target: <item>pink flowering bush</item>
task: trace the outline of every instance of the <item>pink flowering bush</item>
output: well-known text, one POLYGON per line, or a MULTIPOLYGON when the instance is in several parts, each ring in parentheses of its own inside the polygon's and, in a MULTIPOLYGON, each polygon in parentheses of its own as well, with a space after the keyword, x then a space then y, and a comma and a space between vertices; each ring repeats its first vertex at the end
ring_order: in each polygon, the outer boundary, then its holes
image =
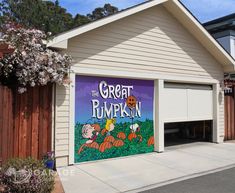
POLYGON ((18 86, 18 90, 21 94, 25 91, 27 86, 42 86, 48 83, 55 83, 62 84, 68 77, 71 61, 71 57, 65 54, 63 55, 46 47, 46 45, 42 42, 47 39, 47 35, 43 32, 39 30, 33 29, 27 29, 20 26, 9 24, 5 24, 2 28, 2 42, 10 46, 9 47, 14 49, 13 53, 5 55, 0 61, 0 82, 7 84, 13 84, 18 86))

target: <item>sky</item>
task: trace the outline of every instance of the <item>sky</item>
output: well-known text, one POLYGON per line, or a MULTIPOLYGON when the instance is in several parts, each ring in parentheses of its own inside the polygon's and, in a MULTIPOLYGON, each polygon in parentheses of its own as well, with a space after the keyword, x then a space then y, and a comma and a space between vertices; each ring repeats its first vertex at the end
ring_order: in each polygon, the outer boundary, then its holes
MULTIPOLYGON (((186 7, 197 17, 199 21, 203 23, 204 22, 218 18, 232 13, 235 13, 235 0, 181 0, 186 7)), ((144 0, 59 0, 60 4, 67 9, 70 13, 74 14, 78 13, 86 15, 86 14, 91 12, 97 7, 103 6, 106 3, 110 3, 115 6, 119 8, 120 10, 140 3, 146 1, 144 0)))

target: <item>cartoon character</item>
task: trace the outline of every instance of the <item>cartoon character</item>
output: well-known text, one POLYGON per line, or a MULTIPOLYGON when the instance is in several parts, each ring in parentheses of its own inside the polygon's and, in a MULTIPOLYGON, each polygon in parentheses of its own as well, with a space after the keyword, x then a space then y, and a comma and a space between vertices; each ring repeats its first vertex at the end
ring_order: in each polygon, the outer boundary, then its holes
POLYGON ((115 126, 114 123, 115 125, 116 121, 115 119, 108 119, 107 118, 105 127, 102 131, 102 135, 104 135, 106 132, 106 136, 110 136, 111 135, 110 132, 114 130, 115 126))
POLYGON ((126 99, 126 103, 129 108, 132 109, 136 107, 137 100, 135 96, 130 96, 126 99))
POLYGON ((96 142, 95 141, 97 138, 99 134, 100 130, 100 126, 99 124, 95 124, 89 125, 91 124, 85 124, 84 126, 83 124, 82 131, 82 137, 88 139, 84 144, 82 144, 78 151, 78 155, 79 154, 84 150, 84 146, 85 147, 96 149, 99 149, 99 144, 96 142))
POLYGON ((131 125, 130 124, 130 129, 132 133, 135 133, 140 131, 140 126, 136 123, 131 125))
POLYGON ((87 125, 83 125, 82 130, 82 134, 83 138, 90 139, 86 141, 86 145, 87 144, 94 142, 96 140, 99 133, 96 129, 95 131, 95 127, 89 124, 85 124, 87 125))
POLYGON ((130 124, 130 128, 131 132, 128 136, 129 141, 132 141, 134 139, 138 139, 138 142, 142 142, 143 138, 140 134, 136 134, 139 132, 140 132, 140 126, 136 123, 131 125, 130 124))

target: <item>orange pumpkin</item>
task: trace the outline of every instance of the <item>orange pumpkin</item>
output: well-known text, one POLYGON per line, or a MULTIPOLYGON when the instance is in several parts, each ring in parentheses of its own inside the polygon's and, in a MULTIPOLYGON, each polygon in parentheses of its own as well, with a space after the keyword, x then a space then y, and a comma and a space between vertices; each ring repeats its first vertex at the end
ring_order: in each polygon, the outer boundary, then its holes
POLYGON ((108 132, 105 128, 103 130, 102 128, 101 134, 104 135, 108 132))
POLYGON ((154 136, 151 136, 148 140, 148 146, 154 145, 154 136))
POLYGON ((92 142, 94 143, 87 144, 87 147, 97 149, 99 149, 99 144, 96 142, 92 142))
POLYGON ((113 136, 107 136, 106 138, 105 136, 104 142, 108 142, 113 143, 115 140, 113 136))
POLYGON ((122 139, 122 140, 126 139, 126 134, 124 132, 120 132, 117 134, 117 138, 122 139))
POLYGON ((113 146, 118 147, 120 147, 124 145, 124 142, 123 141, 119 139, 120 140, 115 140, 113 144, 113 146))
POLYGON ((134 133, 130 133, 128 136, 129 141, 131 141, 136 138, 137 138, 137 135, 134 133))
POLYGON ((106 142, 101 143, 99 149, 100 152, 104 152, 106 149, 110 149, 112 146, 112 144, 111 143, 106 141, 106 142))
POLYGON ((136 106, 137 100, 135 96, 130 96, 126 99, 126 103, 129 108, 135 108, 136 106))
POLYGON ((93 124, 90 126, 94 127, 95 131, 100 132, 101 129, 99 124, 93 124))

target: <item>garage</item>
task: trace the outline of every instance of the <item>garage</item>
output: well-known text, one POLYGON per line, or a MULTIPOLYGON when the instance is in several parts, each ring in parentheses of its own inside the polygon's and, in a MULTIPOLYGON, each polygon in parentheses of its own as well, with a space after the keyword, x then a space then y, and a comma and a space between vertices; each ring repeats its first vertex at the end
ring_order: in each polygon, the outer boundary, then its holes
POLYGON ((213 86, 209 85, 187 84, 164 82, 164 110, 163 114, 165 122, 164 121, 165 144, 166 148, 168 146, 203 141, 212 142, 212 132, 213 126, 212 122, 213 118, 213 86))
POLYGON ((144 153, 164 152, 167 145, 181 144, 190 141, 206 141, 220 144, 224 139, 224 101, 223 88, 224 72, 234 71, 235 62, 178 0, 152 0, 116 14, 60 34, 49 42, 48 46, 72 56, 73 60, 69 76, 70 84, 64 86, 56 85, 54 95, 55 110, 54 117, 54 146, 57 167, 62 166, 114 158, 118 159, 125 156, 137 156, 144 153))

